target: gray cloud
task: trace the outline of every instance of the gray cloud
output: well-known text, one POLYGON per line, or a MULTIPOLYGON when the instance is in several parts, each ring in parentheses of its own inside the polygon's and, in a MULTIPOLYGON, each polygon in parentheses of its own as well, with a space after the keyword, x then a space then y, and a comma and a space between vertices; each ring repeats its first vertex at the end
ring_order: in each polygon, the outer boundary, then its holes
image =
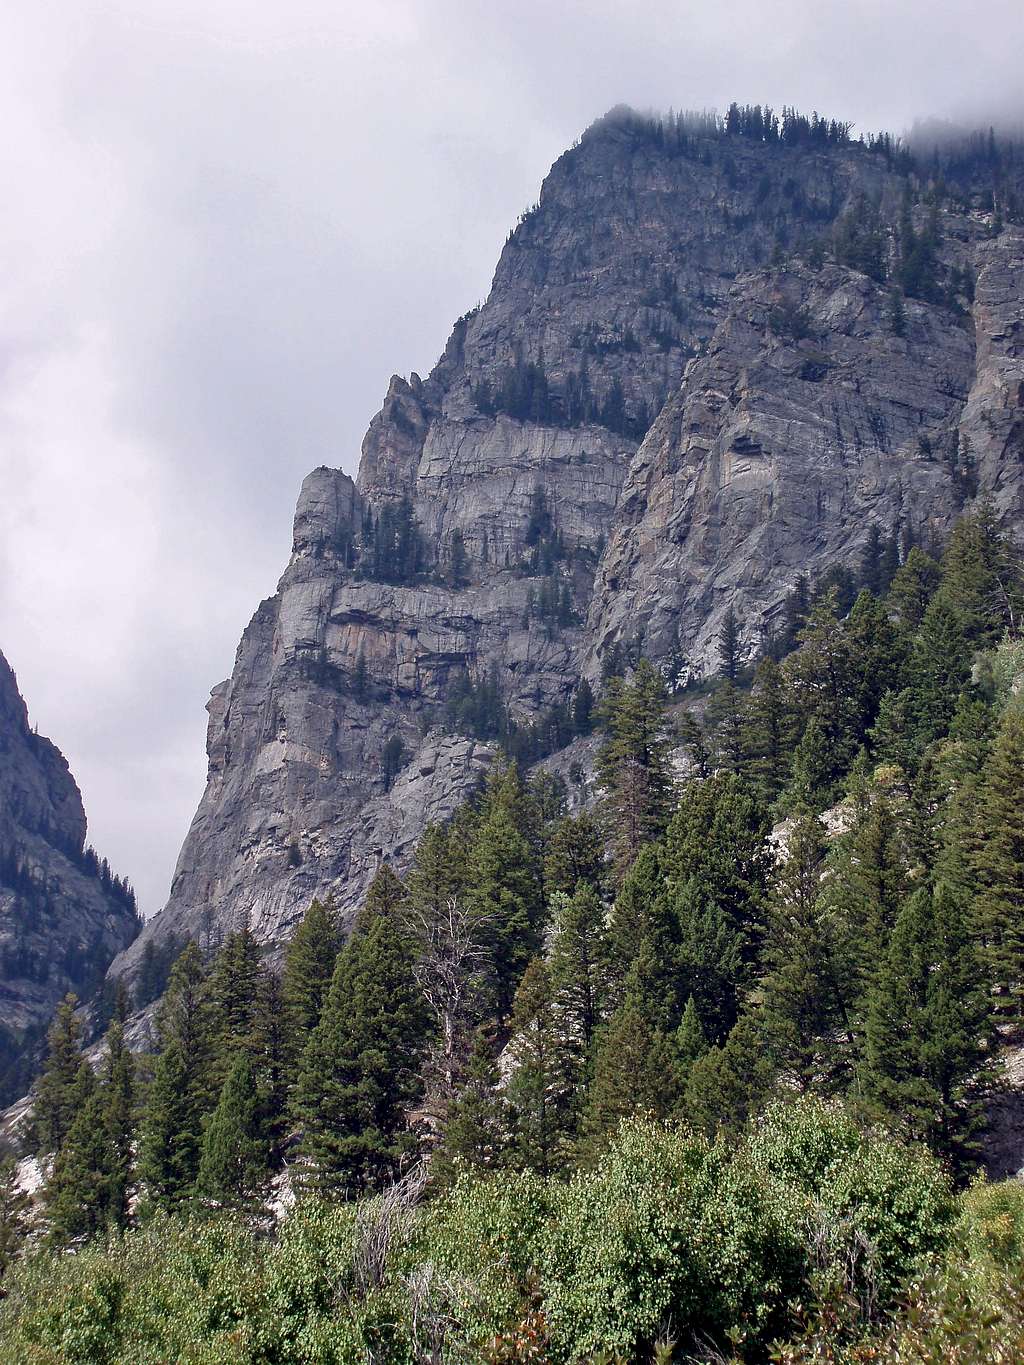
POLYGON ((333 0, 139 0, 57 1, 8 11, 0 24, 0 155, 8 193, 0 240, 0 641, 18 672, 35 721, 63 747, 83 788, 95 843, 137 884, 149 913, 163 901, 175 855, 203 785, 203 707, 209 687, 229 671, 238 635, 259 599, 271 592, 287 555, 291 509, 302 474, 321 461, 355 470, 360 439, 393 371, 428 370, 454 318, 484 295, 507 227, 534 197, 547 166, 590 120, 618 101, 653 107, 723 107, 733 98, 822 109, 866 128, 908 126, 916 117, 1016 118, 1024 16, 1016 0, 964 3, 672 3, 404 0, 362 6, 333 0))

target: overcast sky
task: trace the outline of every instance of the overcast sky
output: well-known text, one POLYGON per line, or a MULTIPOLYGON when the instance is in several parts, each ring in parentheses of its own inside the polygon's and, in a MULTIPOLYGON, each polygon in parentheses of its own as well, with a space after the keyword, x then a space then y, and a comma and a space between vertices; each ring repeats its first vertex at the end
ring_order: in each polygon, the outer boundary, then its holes
POLYGON ((504 237, 559 152, 610 105, 725 108, 730 100, 790 103, 856 121, 858 128, 904 128, 918 115, 998 114, 1017 98, 1024 33, 1021 0, 843 0, 588 0, 584 3, 479 0, 36 0, 0 3, 0 153, 5 191, 0 240, 0 646, 17 672, 33 721, 63 749, 84 792, 92 840, 136 886, 147 915, 163 904, 177 852, 204 784, 205 699, 230 669, 239 634, 261 598, 271 594, 287 559, 293 505, 303 474, 321 462, 355 471, 361 438, 393 372, 428 371, 454 319, 484 296, 504 237))

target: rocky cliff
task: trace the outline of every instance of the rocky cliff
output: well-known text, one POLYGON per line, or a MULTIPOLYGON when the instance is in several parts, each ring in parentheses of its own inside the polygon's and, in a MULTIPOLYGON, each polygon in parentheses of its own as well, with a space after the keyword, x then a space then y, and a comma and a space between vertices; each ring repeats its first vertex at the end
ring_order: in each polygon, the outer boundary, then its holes
POLYGON ((358 479, 321 467, 306 478, 296 510, 293 553, 275 596, 261 605, 244 634, 231 678, 215 687, 209 707, 209 784, 180 856, 167 907, 113 968, 135 973, 145 945, 247 921, 267 946, 280 945, 314 893, 333 890, 344 907, 356 904, 382 855, 401 862, 427 821, 445 817, 474 787, 511 722, 527 758, 565 744, 564 709, 583 675, 595 680, 616 652, 643 652, 675 677, 711 668, 723 613, 734 608, 751 657, 772 636, 796 578, 856 560, 873 526, 920 540, 941 538, 969 498, 989 494, 1011 524, 1024 514, 1024 230, 1012 220, 1021 166, 982 158, 925 169, 884 142, 873 149, 839 136, 746 136, 700 119, 660 124, 616 110, 558 160, 503 250, 486 303, 459 322, 430 377, 394 378, 363 443, 358 479))
POLYGON ((130 943, 140 929, 131 892, 85 844, 86 819, 79 790, 59 748, 30 728, 27 710, 8 662, 0 654, 0 1070, 16 1062, 19 1042, 36 1034, 47 1023, 57 1002, 71 989, 83 997, 96 989, 113 957, 130 943))

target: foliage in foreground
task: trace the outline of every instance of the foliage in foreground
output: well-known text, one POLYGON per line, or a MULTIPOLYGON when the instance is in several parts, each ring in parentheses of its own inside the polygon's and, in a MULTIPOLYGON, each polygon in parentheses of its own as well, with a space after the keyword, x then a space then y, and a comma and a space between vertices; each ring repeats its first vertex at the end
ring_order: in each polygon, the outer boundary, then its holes
POLYGON ((1012 1280, 1024 1261, 1024 1192, 1012 1186, 977 1186, 956 1198, 933 1157, 856 1126, 842 1108, 812 1100, 773 1105, 737 1146, 711 1142, 688 1129, 630 1120, 595 1168, 563 1181, 526 1172, 467 1175, 431 1201, 415 1173, 384 1194, 343 1205, 303 1201, 273 1241, 224 1216, 182 1222, 164 1215, 104 1246, 95 1242, 75 1256, 45 1250, 13 1269, 0 1319, 0 1355, 7 1362, 150 1365, 172 1360, 225 1365, 341 1365, 372 1360, 403 1363, 653 1359, 660 1342, 675 1341, 672 1359, 747 1361, 1009 1359, 1022 1330, 1024 1303, 1012 1280), (990 1354, 956 1356, 956 1341, 973 1335, 990 1354))

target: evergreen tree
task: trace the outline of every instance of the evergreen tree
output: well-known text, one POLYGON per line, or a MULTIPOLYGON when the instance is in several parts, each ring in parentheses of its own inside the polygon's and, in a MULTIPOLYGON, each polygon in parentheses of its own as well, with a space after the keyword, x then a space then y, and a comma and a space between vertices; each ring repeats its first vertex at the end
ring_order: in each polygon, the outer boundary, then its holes
POLYGON ((452 1183, 462 1169, 484 1171, 494 1169, 501 1161, 507 1145, 508 1107, 494 1055, 494 1042, 487 1029, 481 1028, 477 1032, 468 1058, 463 1086, 448 1109, 441 1144, 432 1157, 431 1176, 442 1184, 452 1183))
POLYGON ((211 1099, 219 1093, 237 1052, 244 1051, 254 1060, 263 1049, 263 1008, 268 984, 258 945, 247 924, 242 929, 229 935, 218 952, 205 979, 204 990, 209 1021, 211 1057, 207 1081, 211 1099))
POLYGON ((671 747, 665 721, 666 695, 664 681, 647 660, 641 660, 631 682, 610 678, 601 706, 607 737, 597 757, 598 781, 604 793, 603 813, 617 878, 622 878, 644 844, 656 840, 664 830, 668 816, 673 784, 669 757, 671 747))
POLYGON ((405 1123, 407 1109, 419 1092, 419 1063, 425 1039, 425 1008, 415 977, 408 938, 393 913, 383 912, 371 918, 365 906, 338 960, 319 1023, 305 1049, 293 1101, 294 1114, 302 1129, 301 1150, 310 1163, 310 1180, 324 1191, 350 1194, 379 1187, 393 1177, 413 1144, 405 1123))
POLYGON ((452 534, 450 545, 448 571, 447 578, 450 586, 457 589, 463 587, 468 580, 468 559, 463 532, 457 527, 452 534))
MULTIPOLYGON (((764 805, 741 777, 724 773, 687 786, 666 834, 664 861, 678 918, 692 944, 719 944, 721 934, 734 943, 739 954, 741 971, 749 973, 756 961, 762 935, 766 887, 772 859, 768 844, 769 821, 764 805)), ((710 1031, 709 1017, 705 1016, 700 991, 695 992, 705 1026, 710 1031)))
POLYGON ((261 1099, 252 1063, 244 1051, 239 1051, 233 1061, 224 1082, 218 1102, 205 1128, 197 1181, 197 1193, 220 1206, 245 1209, 253 1206, 268 1175, 268 1145, 263 1131, 261 1099))
POLYGON ((511 1047, 515 1063, 507 1087, 513 1148, 521 1164, 547 1175, 561 1164, 565 1142, 573 1124, 574 1087, 571 1067, 557 1011, 551 976, 542 957, 532 958, 516 993, 513 1011, 511 1047))
POLYGON ((967 933, 964 906, 942 885, 915 891, 901 911, 869 1005, 861 1079, 868 1106, 904 1131, 909 1138, 927 1143, 962 1168, 975 1163, 982 1112, 972 1081, 985 1055, 989 1005, 984 978, 967 933))
POLYGON ((76 1106, 80 1100, 80 1079, 82 1030, 76 1017, 77 997, 69 993, 58 1007, 47 1036, 47 1055, 37 1088, 34 1106, 34 1128, 37 1150, 43 1154, 57 1151, 76 1117, 76 1106))
POLYGON ((139 1172, 153 1203, 168 1209, 190 1194, 198 1170, 203 1117, 211 1106, 211 1011, 205 995, 203 965, 196 945, 190 942, 174 966, 158 1019, 161 1046, 145 1101, 140 1127, 139 1172))
POLYGON ((768 799, 774 799, 783 788, 788 777, 792 751, 796 741, 795 720, 780 667, 772 658, 766 658, 758 665, 745 714, 746 731, 743 743, 750 773, 758 780, 768 799))
POLYGON ((573 699, 572 713, 574 727, 578 735, 584 736, 590 734, 593 728, 594 694, 591 685, 587 679, 583 678, 580 682, 573 699))
POLYGON ((970 650, 963 628, 961 618, 941 594, 928 606, 916 639, 909 666, 912 711, 918 748, 922 749, 945 733, 953 717, 961 690, 969 678, 970 650))
POLYGON ((109 1145, 105 1128, 102 1096, 96 1089, 79 1110, 56 1155, 52 1172, 44 1190, 49 1242, 59 1246, 95 1235, 106 1227, 109 1208, 109 1145))
POLYGON ((913 545, 909 550, 905 561, 892 579, 887 599, 888 607, 895 608, 900 623, 907 632, 916 631, 923 619, 929 603, 940 582, 940 567, 922 550, 913 545))
POLYGON ((607 963, 607 1004, 614 1008, 622 1003, 629 974, 645 941, 669 944, 673 942, 673 928, 666 905, 665 893, 667 882, 659 846, 647 845, 642 850, 623 881, 615 900, 605 932, 607 963))
POLYGON ((741 635, 741 626, 731 603, 726 612, 718 638, 719 656, 719 676, 731 683, 735 683, 740 669, 742 644, 741 635))
POLYGON ((589 883, 580 881, 573 897, 556 893, 552 905, 554 934, 550 955, 550 981, 559 1010, 561 1027, 571 1049, 578 1053, 580 1061, 576 1069, 581 1072, 583 1062, 589 1053, 594 1034, 603 1013, 607 972, 604 936, 604 909, 598 896, 589 883))
POLYGON ((674 1052, 680 1080, 680 1087, 684 1092, 692 1066, 708 1051, 708 1043, 696 1004, 691 995, 687 1001, 680 1024, 674 1037, 674 1052))
POLYGON ((544 863, 545 886, 549 893, 560 892, 572 896, 581 882, 598 892, 602 889, 605 875, 603 842, 599 826, 592 815, 585 811, 575 817, 565 816, 557 825, 549 842, 544 863))
POLYGON ((289 943, 282 978, 282 999, 285 1029, 284 1061, 287 1072, 293 1074, 306 1042, 319 1021, 321 1011, 334 970, 339 948, 339 932, 333 900, 322 901, 314 898, 289 943))
POLYGON ((468 853, 466 902, 480 927, 481 938, 490 953, 496 1018, 507 1017, 520 976, 538 943, 542 903, 542 886, 530 845, 521 828, 526 822, 522 790, 514 767, 493 774, 484 815, 468 853))
POLYGON ((1014 629, 1021 619, 1022 589, 1020 557, 1009 538, 999 531, 993 507, 986 502, 976 513, 962 518, 954 529, 942 560, 942 575, 938 597, 960 620, 966 640, 978 648, 994 644, 1007 628, 1014 629))
POLYGON ((1005 712, 994 742, 980 789, 977 847, 972 858, 978 893, 973 910, 989 978, 1009 1004, 1013 1015, 1019 1018, 1022 1011, 1020 991, 1024 983, 1024 801, 1022 797, 1022 775, 1024 771, 1024 710, 1012 705, 1005 712))
POLYGON ((834 1088, 841 1063, 849 1059, 850 1029, 827 919, 819 912, 825 852, 824 832, 818 817, 804 812, 798 815, 787 840, 786 857, 775 879, 763 959, 766 970, 762 983, 758 1023, 768 1054, 787 1085, 805 1091, 815 1086, 834 1088))
POLYGON ((713 735, 717 766, 721 771, 740 772, 745 768, 748 757, 747 741, 749 733, 743 695, 730 680, 725 680, 717 686, 708 703, 705 714, 707 724, 713 735))
POLYGON ((861 555, 859 578, 860 587, 877 597, 881 590, 881 564, 883 553, 883 539, 878 523, 872 523, 869 529, 868 538, 861 555))
POLYGON ((667 1118, 678 1101, 674 1083, 675 1073, 670 1042, 651 1023, 636 996, 628 990, 625 999, 600 1031, 596 1044, 593 1080, 589 1088, 582 1123, 582 1151, 595 1157, 607 1146, 624 1120, 637 1113, 667 1118))
POLYGON ((101 1078, 102 1121, 106 1140, 106 1166, 107 1170, 106 1217, 109 1227, 124 1229, 129 1222, 129 1199, 132 1176, 135 1122, 134 1099, 134 1060, 125 1043, 122 1024, 117 1018, 110 1024, 106 1037, 106 1049, 101 1078))

